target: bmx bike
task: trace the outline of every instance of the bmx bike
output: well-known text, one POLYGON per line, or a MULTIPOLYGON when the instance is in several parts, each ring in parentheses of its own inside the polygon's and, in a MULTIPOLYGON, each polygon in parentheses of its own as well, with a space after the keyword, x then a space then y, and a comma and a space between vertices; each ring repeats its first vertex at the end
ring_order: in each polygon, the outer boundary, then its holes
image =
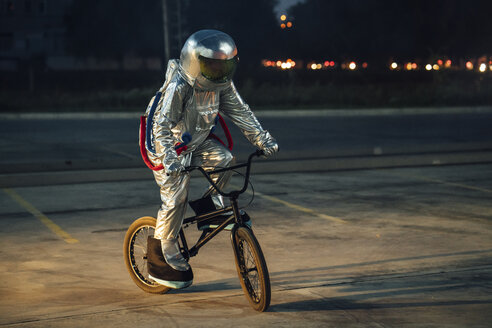
MULTIPOLYGON (((201 167, 189 167, 184 170, 190 172, 196 169, 202 173, 216 192, 230 200, 230 206, 217 210, 185 218, 179 234, 180 248, 183 255, 188 261, 190 257, 196 256, 201 248, 229 225, 233 225, 231 231, 231 241, 234 254, 236 267, 241 286, 251 306, 256 310, 262 312, 266 310, 270 304, 271 292, 269 275, 266 262, 260 246, 251 228, 245 223, 238 204, 238 196, 245 192, 249 183, 250 170, 253 157, 263 155, 262 151, 257 151, 249 155, 247 162, 226 168, 208 171, 201 167), (246 172, 244 176, 244 184, 242 189, 225 193, 215 184, 210 175, 240 168, 246 167, 246 172), (230 214, 223 222, 213 229, 205 229, 195 244, 189 249, 184 230, 187 226, 229 214, 230 214)), ((124 241, 124 261, 132 279, 139 288, 150 293, 166 293, 170 288, 158 284, 148 277, 147 262, 147 238, 154 235, 156 218, 146 216, 135 220, 130 226, 126 233, 124 241)))

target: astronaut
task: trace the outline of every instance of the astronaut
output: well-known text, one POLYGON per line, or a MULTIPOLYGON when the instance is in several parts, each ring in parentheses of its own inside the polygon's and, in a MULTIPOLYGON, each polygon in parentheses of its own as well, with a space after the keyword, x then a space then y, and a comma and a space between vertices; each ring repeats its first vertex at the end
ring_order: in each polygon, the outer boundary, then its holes
MULTIPOLYGON (((216 167, 227 167, 233 163, 233 156, 230 151, 217 141, 208 137, 216 122, 216 116, 220 113, 228 117, 242 132, 249 141, 268 156, 278 151, 278 144, 268 131, 264 130, 252 111, 239 95, 232 80, 238 61, 236 45, 230 36, 217 30, 201 30, 191 35, 184 44, 179 60, 169 60, 165 81, 160 90, 163 94, 158 100, 152 99, 147 110, 147 115, 151 114, 152 103, 157 102, 152 117, 152 124, 149 157, 154 163, 163 165, 163 170, 152 172, 159 187, 162 204, 158 212, 154 238, 159 240, 164 260, 158 261, 156 256, 149 256, 148 266, 150 278, 160 284, 173 288, 183 288, 191 285, 193 277, 190 265, 179 251, 178 236, 186 210, 190 174, 181 171, 188 166, 201 166, 210 170, 216 167), (186 133, 192 137, 186 148, 179 156, 174 147, 183 141, 182 136, 186 133)), ((212 176, 215 183, 222 189, 230 179, 231 172, 224 172, 212 176)), ((218 195, 213 188, 209 188, 204 196, 210 195, 216 208, 224 208, 222 196, 218 195)))

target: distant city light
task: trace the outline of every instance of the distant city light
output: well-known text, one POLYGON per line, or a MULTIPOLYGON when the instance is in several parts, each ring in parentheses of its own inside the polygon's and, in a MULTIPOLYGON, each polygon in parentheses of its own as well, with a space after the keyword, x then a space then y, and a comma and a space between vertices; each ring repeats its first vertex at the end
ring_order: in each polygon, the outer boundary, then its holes
POLYGON ((285 68, 288 69, 293 68, 295 65, 296 64, 294 60, 293 62, 293 60, 289 58, 285 63, 285 68))
MULTIPOLYGON (((418 69, 418 67, 417 63, 409 62, 407 64, 406 62, 405 69, 409 71, 418 69)), ((428 70, 432 69, 432 65, 431 67, 428 70)))
POLYGON ((264 59, 266 60, 262 60, 262 65, 265 67, 271 67, 283 69, 290 69, 295 67, 296 63, 296 62, 291 59, 287 59, 285 62, 280 60, 276 61, 272 61, 268 60, 264 59))
POLYGON ((285 21, 287 17, 285 16, 287 15, 283 14, 280 16, 280 20, 283 21, 285 21))
MULTIPOLYGON (((419 64, 415 61, 398 62, 394 61, 390 62, 386 69, 401 71, 415 71, 419 70, 434 71, 440 71, 449 69, 458 70, 474 71, 478 73, 492 72, 492 57, 487 56, 483 56, 479 58, 471 58, 465 61, 460 65, 454 64, 451 60, 446 58, 438 59, 434 62, 419 64)), ((322 71, 338 69, 345 70, 349 70, 366 69, 370 63, 356 60, 336 62, 332 60, 327 59, 316 61, 305 62, 301 60, 295 61, 290 58, 287 59, 273 60, 265 59, 261 61, 262 66, 282 70, 297 69, 295 70, 304 69, 322 71)), ((375 70, 379 69, 378 65, 374 64, 375 70)))
POLYGON ((313 70, 318 70, 323 68, 323 64, 319 63, 310 63, 312 64, 308 64, 307 68, 313 70))

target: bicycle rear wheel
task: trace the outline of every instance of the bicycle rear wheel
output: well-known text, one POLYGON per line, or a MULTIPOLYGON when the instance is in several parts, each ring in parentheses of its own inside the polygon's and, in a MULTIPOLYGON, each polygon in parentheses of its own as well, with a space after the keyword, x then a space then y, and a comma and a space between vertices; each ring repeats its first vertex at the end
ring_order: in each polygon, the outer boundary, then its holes
POLYGON ((270 303, 271 291, 269 275, 266 263, 258 241, 250 229, 243 227, 239 227, 234 234, 234 242, 236 266, 242 288, 248 300, 253 308, 258 311, 262 312, 266 310, 270 303))
POLYGON ((132 279, 138 287, 146 292, 159 294, 166 293, 170 288, 158 284, 148 278, 147 259, 147 237, 154 235, 156 219, 152 217, 141 217, 133 222, 130 226, 125 235, 123 251, 124 251, 124 259, 126 267, 132 279))

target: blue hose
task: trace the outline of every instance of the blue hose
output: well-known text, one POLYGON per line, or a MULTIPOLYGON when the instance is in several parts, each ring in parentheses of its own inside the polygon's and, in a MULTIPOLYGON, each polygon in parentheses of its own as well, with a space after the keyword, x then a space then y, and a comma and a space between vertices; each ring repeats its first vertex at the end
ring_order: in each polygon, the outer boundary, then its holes
POLYGON ((162 94, 159 90, 156 94, 150 110, 149 114, 147 118, 146 135, 146 147, 148 151, 154 154, 155 154, 155 150, 151 141, 152 141, 152 135, 153 117, 158 104, 162 94))

